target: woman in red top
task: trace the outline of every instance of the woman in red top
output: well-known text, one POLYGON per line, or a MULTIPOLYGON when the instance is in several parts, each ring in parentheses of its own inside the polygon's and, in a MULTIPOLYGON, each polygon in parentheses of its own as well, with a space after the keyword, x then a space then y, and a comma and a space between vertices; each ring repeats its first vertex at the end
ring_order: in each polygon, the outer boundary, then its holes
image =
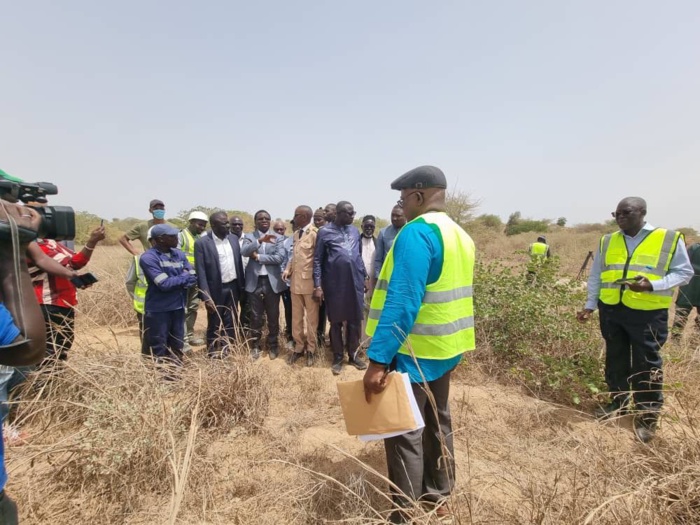
POLYGON ((70 279, 77 275, 77 271, 88 263, 98 242, 105 238, 105 229, 101 226, 92 231, 88 240, 82 250, 76 253, 52 239, 39 239, 29 245, 27 252, 29 256, 29 270, 36 295, 46 322, 47 342, 47 356, 41 366, 57 360, 63 361, 67 360, 67 353, 74 341, 74 308, 77 304, 76 289, 70 279))

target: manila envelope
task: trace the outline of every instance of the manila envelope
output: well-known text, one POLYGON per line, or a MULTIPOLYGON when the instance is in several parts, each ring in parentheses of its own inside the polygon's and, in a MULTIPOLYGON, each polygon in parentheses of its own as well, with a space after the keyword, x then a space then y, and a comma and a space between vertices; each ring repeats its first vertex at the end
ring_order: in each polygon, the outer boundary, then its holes
POLYGON ((416 422, 410 404, 404 381, 399 373, 393 372, 387 376, 387 386, 381 394, 373 394, 369 405, 365 400, 363 380, 341 382, 337 383, 341 407, 349 435, 383 434, 393 432, 412 430, 416 428, 416 422))

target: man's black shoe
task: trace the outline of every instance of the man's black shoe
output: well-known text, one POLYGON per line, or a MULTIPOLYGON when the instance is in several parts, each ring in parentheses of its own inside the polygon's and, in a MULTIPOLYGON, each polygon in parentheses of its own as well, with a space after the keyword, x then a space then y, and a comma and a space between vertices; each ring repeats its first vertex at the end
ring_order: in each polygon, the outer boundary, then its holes
POLYGON ((594 412, 594 416, 598 419, 603 420, 621 416, 628 414, 628 403, 615 400, 607 405, 597 407, 594 412))
POLYGON ((645 444, 652 440, 655 436, 657 427, 657 422, 658 418, 657 414, 637 414, 634 419, 634 431, 637 438, 641 442, 645 444))
POLYGON ((333 375, 339 375, 342 371, 343 366, 343 362, 342 357, 339 359, 334 359, 333 363, 331 368, 333 375))
POLYGON ((355 357, 349 357, 348 362, 357 369, 359 370, 363 370, 367 369, 367 364, 360 358, 356 355, 355 357))
POLYGON ((315 356, 313 353, 309 352, 307 352, 306 357, 306 365, 307 367, 311 367, 314 365, 315 361, 315 356))
POLYGON ((388 518, 388 522, 392 524, 403 524, 410 523, 411 519, 407 511, 400 509, 396 509, 392 511, 388 518))
POLYGON ((273 360, 277 358, 279 354, 279 348, 269 349, 269 356, 270 360, 273 360))
POLYGON ((293 365, 295 364, 297 360, 301 358, 303 354, 295 352, 291 352, 288 356, 287 361, 289 365, 293 365))

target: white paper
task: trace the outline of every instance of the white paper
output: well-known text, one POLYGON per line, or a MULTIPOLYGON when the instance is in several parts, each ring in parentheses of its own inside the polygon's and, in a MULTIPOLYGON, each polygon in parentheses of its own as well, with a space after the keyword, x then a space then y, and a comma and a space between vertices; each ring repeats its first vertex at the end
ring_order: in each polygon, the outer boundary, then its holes
POLYGON ((358 436, 361 441, 366 442, 377 440, 381 440, 405 434, 425 427, 425 424, 417 404, 410 381, 409 377, 407 373, 401 373, 400 375, 403 381, 405 387, 409 402, 416 424, 415 428, 408 430, 401 431, 382 434, 370 434, 358 436))

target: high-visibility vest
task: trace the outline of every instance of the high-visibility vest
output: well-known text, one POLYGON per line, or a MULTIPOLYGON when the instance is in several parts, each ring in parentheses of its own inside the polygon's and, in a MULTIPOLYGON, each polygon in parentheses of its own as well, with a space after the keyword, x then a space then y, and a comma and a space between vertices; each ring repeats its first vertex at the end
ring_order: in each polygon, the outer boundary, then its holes
POLYGON ((628 252, 624 237, 620 231, 603 236, 600 241, 599 256, 602 264, 600 301, 611 306, 621 303, 634 310, 653 310, 669 308, 672 302, 673 290, 642 292, 631 291, 627 285, 615 284, 616 280, 642 275, 650 281, 660 280, 666 275, 681 234, 675 231, 658 228, 650 232, 635 249, 631 255, 628 252))
POLYGON ((536 242, 531 244, 529 250, 529 254, 532 256, 543 258, 547 255, 548 245, 545 243, 540 242, 536 242))
POLYGON ((436 282, 427 285, 416 320, 399 350, 400 354, 411 355, 411 350, 417 358, 442 360, 451 358, 475 348, 475 339, 472 290, 474 264, 475 260, 475 246, 470 236, 443 212, 431 212, 420 216, 407 224, 398 234, 384 262, 374 291, 367 323, 366 332, 368 336, 373 336, 384 305, 394 265, 394 248, 400 236, 412 223, 421 221, 435 228, 441 237, 444 253, 444 257, 441 274, 436 282))
POLYGON ((181 249, 185 254, 187 259, 192 267, 193 269, 195 264, 194 251, 194 244, 196 239, 187 228, 181 229, 182 237, 182 245, 181 249))
POLYGON ((145 311, 145 298, 148 285, 144 274, 139 264, 140 256, 135 256, 134 259, 136 278, 137 278, 134 290, 133 304, 135 311, 143 315, 145 311))

